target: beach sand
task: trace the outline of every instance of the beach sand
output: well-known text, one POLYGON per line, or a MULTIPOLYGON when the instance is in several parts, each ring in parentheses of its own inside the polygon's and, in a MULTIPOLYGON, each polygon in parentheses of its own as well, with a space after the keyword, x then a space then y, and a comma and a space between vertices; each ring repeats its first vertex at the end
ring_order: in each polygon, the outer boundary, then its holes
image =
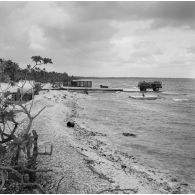
POLYGON ((186 185, 179 182, 174 178, 165 176, 158 170, 151 169, 146 167, 141 163, 132 155, 127 154, 117 150, 107 142, 107 133, 95 128, 93 124, 89 124, 82 120, 82 111, 87 106, 87 98, 91 98, 88 95, 74 92, 62 91, 51 91, 42 91, 39 95, 35 97, 33 109, 34 114, 44 106, 48 106, 47 107, 34 122, 33 127, 39 135, 39 143, 40 151, 43 151, 45 145, 53 144, 54 147, 52 156, 39 156, 38 163, 39 168, 43 168, 52 169, 52 172, 44 173, 41 175, 42 179, 41 182, 48 191, 50 193, 135 193, 190 193, 190 189, 186 185), (66 125, 68 121, 75 122, 75 128, 70 128, 66 125), (86 99, 86 103, 81 105, 79 102, 84 99, 86 99))

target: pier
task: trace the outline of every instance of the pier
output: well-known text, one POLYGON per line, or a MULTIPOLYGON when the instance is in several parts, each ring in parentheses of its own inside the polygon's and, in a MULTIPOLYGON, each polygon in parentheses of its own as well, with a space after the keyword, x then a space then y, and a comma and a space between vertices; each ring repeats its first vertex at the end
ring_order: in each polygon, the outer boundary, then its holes
POLYGON ((42 89, 45 90, 61 90, 76 91, 98 91, 102 92, 100 91, 107 92, 112 92, 123 91, 123 89, 121 88, 96 88, 80 87, 61 87, 59 88, 42 89))
MULTIPOLYGON (((56 88, 45 88, 41 90, 60 90, 75 91, 86 91, 90 92, 88 91, 95 92, 119 92, 134 93, 140 93, 140 90, 138 89, 134 89, 118 88, 97 88, 93 87, 95 88, 91 87, 93 88, 89 87, 60 87, 56 88)), ((152 91, 145 91, 147 92, 143 92, 146 93, 155 93, 152 91)), ((159 92, 161 92, 160 90, 159 92)))

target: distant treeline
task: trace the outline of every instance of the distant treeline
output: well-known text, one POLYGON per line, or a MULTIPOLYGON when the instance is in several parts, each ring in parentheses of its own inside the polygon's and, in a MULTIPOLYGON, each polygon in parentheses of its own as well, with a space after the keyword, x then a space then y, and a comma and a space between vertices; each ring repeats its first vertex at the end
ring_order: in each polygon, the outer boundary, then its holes
MULTIPOLYGON (((44 68, 42 69, 38 67, 37 66, 33 68, 31 65, 27 65, 27 68, 23 69, 19 67, 19 65, 11 60, 6 60, 0 59, 0 82, 9 82, 10 80, 16 82, 27 79, 28 80, 34 80, 37 82, 45 83, 49 82, 52 83, 61 82, 66 83, 74 78, 73 75, 71 78, 66 72, 62 73, 59 73, 54 71, 50 72, 46 71, 46 69, 44 68)), ((53 61, 49 62, 52 63, 52 62, 53 61)), ((47 63, 42 63, 45 64, 47 63)))

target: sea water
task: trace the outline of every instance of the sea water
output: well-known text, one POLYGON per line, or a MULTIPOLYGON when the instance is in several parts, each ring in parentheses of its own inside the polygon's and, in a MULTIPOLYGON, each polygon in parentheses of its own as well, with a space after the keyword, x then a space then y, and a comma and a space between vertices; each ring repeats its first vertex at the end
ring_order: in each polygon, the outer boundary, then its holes
POLYGON ((100 128, 108 134, 107 138, 117 149, 134 155, 144 164, 159 170, 159 171, 177 178, 181 181, 186 182, 195 187, 195 79, 158 79, 163 82, 163 87, 158 94, 160 98, 156 100, 142 100, 130 99, 129 96, 136 94, 140 94, 137 87, 139 81, 148 80, 152 81, 157 79, 150 78, 117 78, 109 79, 105 78, 103 79, 92 79, 94 87, 99 87, 100 84, 116 88, 124 88, 134 92, 99 93, 89 93, 90 98, 89 98, 87 103, 85 119, 93 123, 96 128, 100 128), (136 137, 127 137, 123 136, 123 132, 135 133, 136 137))

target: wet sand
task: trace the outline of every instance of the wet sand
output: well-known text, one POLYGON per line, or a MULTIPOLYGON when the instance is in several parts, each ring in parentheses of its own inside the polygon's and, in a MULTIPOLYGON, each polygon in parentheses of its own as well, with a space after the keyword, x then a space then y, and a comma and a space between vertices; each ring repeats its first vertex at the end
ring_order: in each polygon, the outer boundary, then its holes
POLYGON ((52 143, 54 147, 53 156, 39 156, 39 167, 44 168, 53 169, 53 172, 43 174, 43 185, 50 193, 190 193, 189 187, 177 181, 177 179, 165 176, 157 170, 147 168, 136 159, 133 155, 129 155, 114 148, 107 141, 107 134, 104 132, 94 128, 93 124, 87 124, 83 122, 80 110, 85 109, 87 102, 84 106, 79 104, 79 100, 87 96, 87 95, 74 92, 62 91, 43 91, 35 98, 33 110, 35 112, 46 105, 47 107, 36 120, 33 126, 37 131, 39 135, 39 140, 40 150, 43 150, 43 145, 52 143), (75 122, 75 128, 68 128, 66 124, 69 120, 75 122))

